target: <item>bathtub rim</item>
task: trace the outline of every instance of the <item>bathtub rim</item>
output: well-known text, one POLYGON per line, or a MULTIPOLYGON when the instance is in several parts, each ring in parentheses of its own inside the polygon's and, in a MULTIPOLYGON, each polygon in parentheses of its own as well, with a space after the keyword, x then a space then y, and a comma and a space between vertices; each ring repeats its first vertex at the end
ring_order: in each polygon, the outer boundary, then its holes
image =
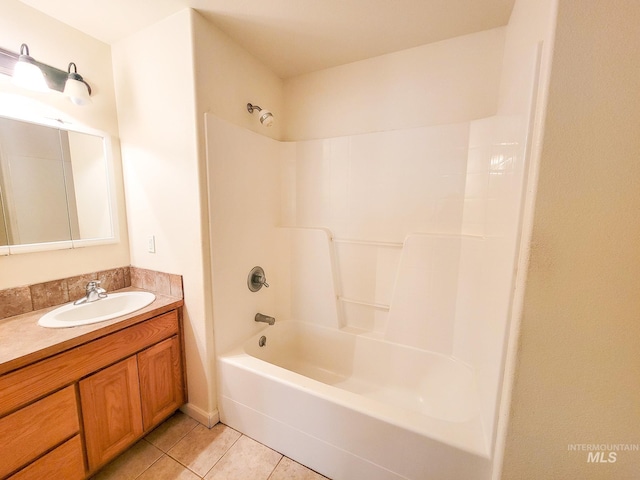
MULTIPOLYGON (((404 408, 393 406, 317 380, 253 356, 245 351, 245 346, 256 341, 273 327, 265 326, 251 337, 232 349, 217 356, 217 361, 231 364, 242 369, 296 389, 304 390, 326 401, 336 403, 342 407, 355 410, 354 405, 359 405, 357 411, 380 421, 392 424, 418 435, 424 436, 486 459, 491 460, 491 450, 487 440, 483 423, 479 412, 471 419, 459 422, 444 420, 404 408), (468 436, 461 441, 461 432, 468 436)), ((328 330, 335 330, 339 333, 357 336, 353 333, 318 325, 313 323, 293 320, 279 321, 280 325, 299 325, 328 330)), ((472 367, 458 359, 435 352, 427 352, 440 357, 461 364, 475 373, 472 367)), ((392 342, 387 342, 405 348, 425 352, 421 349, 392 342)), ((365 337, 369 340, 386 342, 380 339, 365 337)))

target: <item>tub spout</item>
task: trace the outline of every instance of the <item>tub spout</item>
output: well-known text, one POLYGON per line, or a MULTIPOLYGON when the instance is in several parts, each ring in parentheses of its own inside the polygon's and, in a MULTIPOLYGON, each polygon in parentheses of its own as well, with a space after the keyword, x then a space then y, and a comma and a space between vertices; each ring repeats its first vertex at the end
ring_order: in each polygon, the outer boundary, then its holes
POLYGON ((264 315, 260 313, 257 313, 254 318, 255 321, 258 322, 268 323, 270 325, 274 325, 275 321, 275 318, 270 316, 264 315))

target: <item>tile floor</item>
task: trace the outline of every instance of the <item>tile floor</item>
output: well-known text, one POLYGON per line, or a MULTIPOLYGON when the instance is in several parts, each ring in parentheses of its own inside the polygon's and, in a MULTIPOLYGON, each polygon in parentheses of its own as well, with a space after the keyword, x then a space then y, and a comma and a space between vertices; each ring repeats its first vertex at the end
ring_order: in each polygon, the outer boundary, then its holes
POLYGON ((177 412, 153 431, 101 470, 92 480, 237 480, 325 480, 325 477, 313 471, 246 436, 220 423, 209 429, 205 427, 181 412, 177 412))

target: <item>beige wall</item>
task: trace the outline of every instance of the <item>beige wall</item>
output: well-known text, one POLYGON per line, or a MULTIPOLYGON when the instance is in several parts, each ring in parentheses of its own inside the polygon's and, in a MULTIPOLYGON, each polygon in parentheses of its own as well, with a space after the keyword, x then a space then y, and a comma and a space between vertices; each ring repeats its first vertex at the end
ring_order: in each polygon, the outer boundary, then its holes
POLYGON ((505 28, 499 28, 409 49, 292 78, 285 80, 285 116, 287 121, 284 140, 303 140, 460 122, 486 117, 496 113, 505 28))
MULTIPOLYGON (((206 246, 203 253, 205 262, 204 283, 202 293, 207 303, 209 334, 219 330, 221 325, 240 321, 236 318, 216 318, 214 309, 222 300, 215 301, 214 295, 222 293, 215 290, 212 278, 217 275, 220 282, 234 281, 211 267, 215 260, 215 252, 211 247, 210 230, 215 218, 219 218, 221 212, 210 210, 207 197, 211 197, 213 186, 208 183, 206 174, 212 170, 206 153, 207 139, 205 133, 205 114, 209 113, 243 128, 276 139, 281 138, 284 121, 282 113, 282 81, 263 64, 196 12, 191 11, 192 45, 195 69, 194 77, 197 145, 199 160, 198 164, 200 188, 203 193, 201 200, 202 244, 206 246), (268 129, 262 126, 255 115, 250 115, 246 108, 247 103, 253 103, 272 111, 275 117, 274 125, 268 129)), ((212 386, 215 378, 215 362, 212 348, 209 368, 212 386)), ((216 410, 216 393, 213 386, 210 391, 211 411, 216 410)), ((217 336, 215 345, 221 345, 217 336)), ((240 282, 244 285, 245 279, 241 277, 240 282)))
MULTIPOLYGON (((233 330, 243 319, 237 315, 228 315, 223 306, 235 302, 238 298, 228 296, 225 287, 230 286, 232 290, 239 284, 243 293, 248 292, 246 288, 246 276, 253 264, 248 267, 241 266, 242 274, 240 278, 230 275, 219 266, 229 262, 228 253, 221 247, 220 240, 233 243, 250 239, 247 235, 241 237, 228 235, 226 231, 213 231, 215 225, 219 229, 234 208, 236 201, 226 198, 222 204, 213 204, 213 197, 221 194, 215 181, 221 181, 220 177, 213 178, 213 157, 207 154, 206 148, 213 148, 209 143, 213 137, 206 136, 205 114, 211 119, 220 119, 264 136, 279 139, 282 135, 284 122, 283 109, 283 82, 262 63, 233 41, 194 10, 192 15, 197 125, 200 189, 204 192, 202 208, 202 243, 207 246, 205 253, 206 265, 204 293, 210 309, 210 322, 217 333, 215 339, 216 348, 229 344, 228 340, 236 337, 219 334, 228 326, 233 330), (273 112, 275 119, 273 127, 264 128, 255 115, 248 114, 246 103, 256 104, 273 112)), ((259 150, 249 151, 244 144, 240 143, 242 157, 253 156, 258 164, 261 159, 259 150)), ((215 357, 212 353, 209 359, 209 371, 215 376, 215 357)), ((247 210, 257 216, 264 211, 264 205, 260 208, 247 210)), ((225 177, 223 184, 227 188, 233 183, 234 179, 225 177)), ((245 317, 249 327, 255 327, 251 317, 245 317)), ((238 256, 245 249, 234 249, 232 256, 238 256)), ((213 389, 209 392, 214 402, 216 393, 213 389)), ((243 181, 241 187, 246 188, 251 184, 243 181)), ((248 179, 252 172, 245 172, 248 179)), ((255 262, 264 264, 264 260, 255 262)), ((237 219, 232 224, 237 225, 237 219)))
POLYGON ((638 444, 640 413, 638 406, 638 383, 640 368, 640 289, 638 279, 640 268, 640 223, 637 216, 640 209, 640 144, 637 137, 640 130, 640 70, 637 63, 640 56, 640 3, 633 1, 560 0, 534 223, 509 430, 502 478, 519 480, 549 478, 632 479, 640 470, 640 452, 618 452, 616 463, 587 463, 587 451, 568 451, 568 444, 638 444))
POLYGON ((205 113, 210 112, 242 127, 276 139, 282 135, 282 81, 257 60, 194 11, 186 9, 114 45, 114 65, 127 194, 132 265, 184 275, 187 361, 189 384, 189 413, 205 424, 217 419, 213 333, 212 297, 208 226, 210 221, 207 200, 207 170, 205 150, 205 113), (248 101, 270 109, 276 117, 274 127, 267 129, 245 110, 248 101), (147 238, 155 235, 157 253, 147 253, 147 238))
POLYGON ((67 277, 82 273, 102 270, 130 264, 122 181, 121 160, 117 142, 118 128, 114 90, 110 47, 31 8, 16 0, 3 0, 0 18, 0 47, 17 52, 22 42, 29 45, 31 55, 38 60, 64 70, 71 61, 77 64, 79 73, 93 86, 92 105, 79 108, 60 95, 33 94, 12 86, 7 80, 0 81, 0 94, 17 94, 56 109, 79 122, 114 136, 115 181, 119 218, 120 242, 116 244, 73 249, 4 256, 0 256, 0 289, 36 283, 53 279, 67 277))
MULTIPOLYGON (((504 333, 500 332, 500 346, 492 346, 489 352, 502 348, 504 353, 504 369, 498 381, 501 385, 500 406, 494 452, 494 462, 493 479, 501 478, 503 460, 511 403, 511 396, 514 374, 517 364, 517 345, 529 254, 529 241, 532 227, 536 185, 544 127, 544 120, 552 55, 557 2, 553 0, 516 0, 506 31, 503 66, 500 84, 498 116, 513 125, 520 125, 518 136, 526 162, 523 181, 525 195, 519 208, 520 228, 506 246, 517 256, 515 281, 510 280, 508 294, 512 299, 509 305, 507 331, 508 341, 504 341, 504 333)), ((486 255, 484 262, 494 262, 490 255, 486 255)), ((479 347, 486 348, 486 342, 479 347)), ((512 200, 513 205, 520 203, 512 200)))
POLYGON ((204 254, 197 128, 195 100, 192 11, 186 9, 113 45, 113 56, 127 200, 132 264, 139 267, 183 275, 185 302, 184 315, 190 414, 205 424, 216 420, 213 384, 213 330, 207 308, 205 283, 207 258, 204 254), (155 236, 156 253, 147 252, 148 236, 155 236))
POLYGON ((2 198, 0 198, 0 246, 6 245, 8 244, 8 240, 7 231, 5 225, 5 220, 3 204, 2 198))
POLYGON ((516 0, 506 31, 505 40, 503 65, 500 83, 500 90, 498 102, 498 110, 500 115, 520 115, 530 110, 529 85, 533 75, 532 68, 535 64, 536 51, 539 44, 541 48, 540 71, 540 83, 538 87, 538 109, 536 113, 538 117, 543 117, 547 85, 553 51, 553 35, 555 27, 555 18, 556 0, 516 0))
POLYGON ((237 44, 215 26, 195 11, 193 15, 194 35, 194 48, 199 135, 203 133, 204 113, 213 113, 218 117, 244 128, 275 139, 282 139, 285 121, 283 105, 283 81, 279 78, 260 61, 237 44), (250 115, 246 108, 247 103, 256 104, 271 111, 274 115, 274 124, 268 128, 261 125, 256 114, 250 115))

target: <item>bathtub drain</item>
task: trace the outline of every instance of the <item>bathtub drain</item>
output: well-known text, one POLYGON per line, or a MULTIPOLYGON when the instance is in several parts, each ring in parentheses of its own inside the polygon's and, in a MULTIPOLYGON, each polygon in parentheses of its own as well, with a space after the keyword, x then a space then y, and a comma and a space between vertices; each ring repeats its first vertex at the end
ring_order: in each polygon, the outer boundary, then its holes
POLYGON ((261 336, 258 343, 259 345, 259 347, 264 347, 266 344, 267 339, 266 336, 261 336))

